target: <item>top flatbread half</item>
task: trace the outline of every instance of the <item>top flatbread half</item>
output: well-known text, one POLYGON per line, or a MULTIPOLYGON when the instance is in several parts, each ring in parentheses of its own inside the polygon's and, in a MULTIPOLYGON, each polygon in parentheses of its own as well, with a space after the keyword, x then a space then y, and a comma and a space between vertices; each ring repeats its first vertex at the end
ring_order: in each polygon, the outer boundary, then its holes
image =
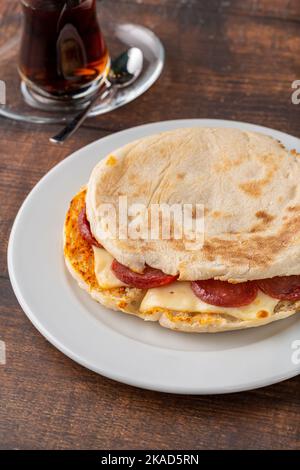
POLYGON ((136 271, 141 272, 146 264, 170 274, 180 274, 180 280, 196 280, 212 278, 236 282, 285 275, 300 274, 300 155, 295 152, 286 150, 281 143, 265 135, 233 129, 192 128, 171 131, 141 139, 125 146, 109 155, 96 166, 91 175, 88 185, 86 201, 88 218, 94 235, 98 240, 118 261, 136 271), (186 240, 171 239, 143 240, 120 239, 107 232, 110 213, 104 216, 101 206, 108 203, 118 207, 119 196, 127 196, 129 206, 133 203, 143 203, 148 209, 152 203, 183 204, 204 204, 204 245, 198 249, 187 249, 186 240))

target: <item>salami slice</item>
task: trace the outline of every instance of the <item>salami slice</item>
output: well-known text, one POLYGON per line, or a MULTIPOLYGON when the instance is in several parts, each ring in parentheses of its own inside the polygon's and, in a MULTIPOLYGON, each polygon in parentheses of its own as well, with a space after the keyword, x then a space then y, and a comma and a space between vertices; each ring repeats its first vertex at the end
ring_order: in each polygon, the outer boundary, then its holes
POLYGON ((281 300, 300 300, 300 275, 291 275, 287 276, 277 277, 259 280, 257 282, 258 287, 266 294, 274 298, 281 300))
POLYGON ((87 221, 86 212, 86 208, 84 207, 80 212, 78 218, 78 224, 81 235, 90 245, 93 245, 97 247, 101 247, 101 246, 93 236, 90 229, 90 225, 88 219, 87 221))
POLYGON ((116 277, 123 282, 129 286, 138 288, 143 289, 148 289, 165 285, 171 283, 176 280, 178 276, 174 276, 168 275, 164 273, 160 270, 147 266, 145 268, 143 273, 137 273, 131 270, 127 267, 121 264, 116 260, 114 260, 111 267, 116 277))
POLYGON ((227 282, 212 279, 208 280, 195 281, 190 284, 194 293, 198 297, 203 301, 209 304, 222 307, 241 307, 249 304, 257 297, 258 288, 254 282, 247 282, 235 284, 227 282))

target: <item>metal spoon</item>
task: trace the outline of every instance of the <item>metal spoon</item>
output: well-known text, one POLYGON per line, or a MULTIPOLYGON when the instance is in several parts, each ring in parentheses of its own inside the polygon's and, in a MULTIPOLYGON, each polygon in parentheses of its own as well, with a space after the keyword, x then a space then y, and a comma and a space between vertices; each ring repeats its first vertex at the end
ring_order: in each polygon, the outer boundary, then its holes
POLYGON ((138 48, 132 47, 112 61, 111 68, 106 81, 99 89, 92 98, 86 107, 81 111, 56 135, 48 139, 53 143, 60 144, 67 140, 80 126, 85 120, 88 114, 100 97, 104 98, 109 94, 114 94, 121 88, 125 88, 134 82, 141 73, 143 65, 143 52, 138 48))

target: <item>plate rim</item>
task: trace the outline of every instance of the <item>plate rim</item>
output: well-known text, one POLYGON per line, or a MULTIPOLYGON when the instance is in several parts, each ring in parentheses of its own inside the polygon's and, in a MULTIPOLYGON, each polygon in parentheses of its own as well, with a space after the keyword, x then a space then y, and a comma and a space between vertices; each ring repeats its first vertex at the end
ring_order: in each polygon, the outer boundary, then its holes
POLYGON ((205 388, 201 385, 195 388, 187 385, 167 386, 160 385, 156 383, 150 384, 147 381, 141 380, 137 377, 131 378, 109 371, 93 366, 76 353, 60 342, 42 324, 39 320, 37 315, 32 311, 22 293, 14 268, 12 248, 14 244, 19 221, 25 208, 48 177, 68 164, 75 158, 80 157, 80 153, 106 140, 116 139, 121 135, 129 134, 128 138, 130 139, 130 134, 137 131, 146 130, 146 132, 154 127, 161 126, 173 126, 178 124, 178 128, 185 124, 194 125, 209 125, 208 122, 212 125, 224 124, 229 127, 246 127, 258 132, 263 132, 269 134, 274 133, 294 139, 300 143, 299 138, 271 128, 241 121, 217 119, 209 119, 202 118, 198 119, 182 119, 161 121, 135 126, 106 136, 96 140, 85 146, 77 150, 54 166, 43 176, 27 195, 20 207, 14 221, 9 238, 7 254, 8 269, 10 281, 14 292, 21 307, 26 315, 35 327, 50 343, 64 354, 82 366, 97 373, 116 381, 144 389, 169 393, 192 395, 197 395, 224 394, 245 391, 263 387, 283 381, 296 376, 300 373, 300 366, 296 365, 286 373, 277 374, 263 380, 251 381, 248 385, 240 384, 229 386, 210 387, 205 388))

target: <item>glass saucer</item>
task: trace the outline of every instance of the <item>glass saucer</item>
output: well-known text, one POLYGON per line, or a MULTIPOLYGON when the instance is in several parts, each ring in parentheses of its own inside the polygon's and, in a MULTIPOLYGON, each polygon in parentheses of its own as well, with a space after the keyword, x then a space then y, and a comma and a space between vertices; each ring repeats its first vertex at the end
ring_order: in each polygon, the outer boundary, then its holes
MULTIPOLYGON (((160 75, 163 68, 165 55, 163 45, 157 36, 151 30, 139 25, 127 23, 116 25, 109 30, 106 38, 112 57, 133 46, 139 47, 143 51, 144 59, 143 70, 139 78, 131 85, 114 93, 109 93, 89 112, 89 117, 95 116, 107 113, 132 101, 148 90, 160 75)), ((10 119, 40 124, 64 122, 74 115, 74 110, 70 108, 70 112, 64 113, 54 110, 43 110, 37 106, 25 84, 21 83, 17 68, 18 54, 20 35, 20 25, 19 21, 15 28, 16 33, 13 37, 6 39, 4 44, 0 44, 0 80, 5 83, 6 91, 6 105, 0 105, 0 115, 10 119)))

